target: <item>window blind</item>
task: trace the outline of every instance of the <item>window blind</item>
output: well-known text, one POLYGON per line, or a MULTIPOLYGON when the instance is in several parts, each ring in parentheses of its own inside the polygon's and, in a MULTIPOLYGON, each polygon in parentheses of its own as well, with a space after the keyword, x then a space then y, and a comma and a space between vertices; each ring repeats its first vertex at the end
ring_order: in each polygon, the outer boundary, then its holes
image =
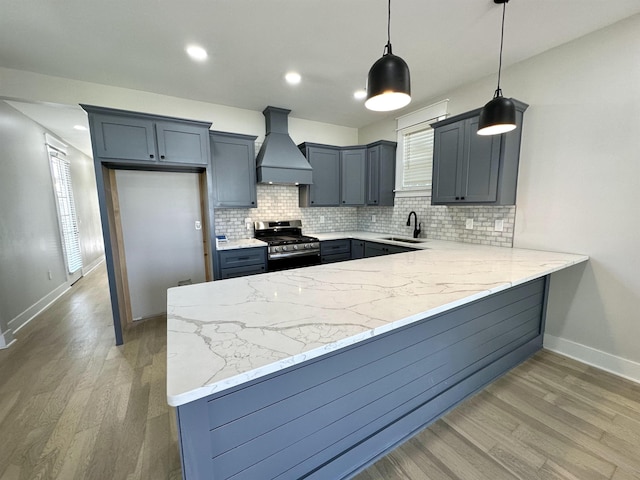
POLYGON ((432 168, 433 146, 434 137, 433 130, 430 126, 425 126, 415 131, 404 134, 403 188, 427 187, 431 187, 432 168))
POLYGON ((66 159, 63 153, 49 147, 49 153, 52 169, 54 188, 58 204, 58 209, 63 241, 63 246, 65 250, 68 272, 71 274, 82 268, 82 259, 80 246, 78 225, 71 183, 70 164, 66 159))

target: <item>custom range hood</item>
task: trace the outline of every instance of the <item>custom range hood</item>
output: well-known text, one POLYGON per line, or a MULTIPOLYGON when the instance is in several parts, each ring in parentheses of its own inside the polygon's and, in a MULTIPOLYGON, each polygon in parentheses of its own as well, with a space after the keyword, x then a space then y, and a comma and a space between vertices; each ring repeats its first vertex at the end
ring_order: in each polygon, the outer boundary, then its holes
POLYGON ((263 112, 266 119, 266 135, 257 157, 257 183, 290 184, 312 184, 312 168, 307 160, 289 136, 288 131, 288 116, 290 110, 268 106, 263 112))

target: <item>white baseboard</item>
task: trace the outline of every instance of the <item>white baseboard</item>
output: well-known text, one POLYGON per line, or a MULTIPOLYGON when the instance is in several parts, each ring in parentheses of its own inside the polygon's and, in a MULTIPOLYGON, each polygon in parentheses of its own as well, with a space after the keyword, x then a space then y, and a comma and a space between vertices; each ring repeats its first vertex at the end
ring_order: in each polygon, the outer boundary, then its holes
POLYGON ((606 371, 640 384, 640 363, 626 359, 580 344, 558 337, 545 334, 543 342, 544 348, 574 359, 581 362, 606 371))
POLYGON ((15 333, 40 313, 48 307, 71 288, 68 282, 65 282, 58 287, 16 317, 9 321, 9 327, 15 333))
POLYGON ((82 267, 82 272, 83 276, 85 276, 96 268, 103 262, 105 261, 105 256, 103 255, 95 259, 91 264, 82 267))
POLYGON ((10 347, 17 340, 13 338, 13 336, 11 330, 7 330, 7 331, 0 333, 0 349, 5 349, 10 347))

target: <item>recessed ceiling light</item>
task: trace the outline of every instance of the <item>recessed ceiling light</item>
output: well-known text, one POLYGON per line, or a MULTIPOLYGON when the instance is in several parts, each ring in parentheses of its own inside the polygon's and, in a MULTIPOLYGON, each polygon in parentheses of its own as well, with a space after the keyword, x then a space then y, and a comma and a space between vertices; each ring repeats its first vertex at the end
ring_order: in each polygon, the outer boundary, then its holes
POLYGON ((88 129, 85 126, 81 125, 74 125, 73 129, 81 131, 85 131, 88 129))
POLYGON ((189 45, 186 49, 186 51, 191 58, 198 61, 204 61, 208 56, 208 55, 205 49, 199 46, 195 45, 189 45))
POLYGON ((367 94, 365 90, 356 90, 353 95, 355 99, 360 100, 365 99, 367 94))
POLYGON ((290 72, 285 75, 285 78, 288 83, 293 85, 298 84, 301 82, 301 75, 295 72, 290 72))

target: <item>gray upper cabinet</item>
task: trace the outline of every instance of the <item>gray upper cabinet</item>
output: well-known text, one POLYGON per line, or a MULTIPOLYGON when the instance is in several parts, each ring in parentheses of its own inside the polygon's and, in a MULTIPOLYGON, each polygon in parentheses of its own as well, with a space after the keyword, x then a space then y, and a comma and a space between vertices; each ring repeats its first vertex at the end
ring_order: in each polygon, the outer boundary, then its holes
POLYGON ((433 124, 434 138, 432 204, 464 204, 515 205, 517 178, 523 115, 528 105, 513 99, 516 106, 516 118, 517 128, 511 132, 502 135, 486 136, 477 135, 480 108, 433 124))
POLYGON ((374 206, 394 206, 395 175, 395 165, 396 143, 387 141, 378 141, 367 146, 366 199, 366 204, 374 206))
POLYGON ((323 206, 352 206, 375 205, 394 206, 395 172, 395 155, 396 143, 387 141, 379 141, 366 146, 355 146, 343 147, 305 143, 298 146, 313 168, 313 185, 300 185, 300 207, 323 206))
POLYGON ((154 124, 151 120, 125 116, 95 114, 92 120, 92 137, 94 141, 96 153, 101 158, 157 162, 155 145, 154 124))
POLYGON ((157 139, 158 154, 160 162, 208 165, 208 127, 197 126, 186 123, 160 121, 155 124, 157 139))
POLYGON ((212 123, 186 120, 177 118, 157 116, 148 114, 83 105, 84 109, 89 113, 89 120, 95 155, 103 161, 118 163, 128 163, 191 165, 204 166, 208 165, 209 155, 208 130, 212 123))
POLYGON ((365 178, 366 172, 366 148, 360 147, 358 148, 349 148, 341 149, 340 153, 341 173, 341 204, 347 206, 360 206, 365 204, 366 184, 365 178))
POLYGON ((299 190, 301 207, 316 206, 340 206, 340 175, 341 171, 340 156, 340 148, 332 146, 303 143, 299 147, 309 162, 313 170, 313 184, 301 186, 299 190))
POLYGON ((210 143, 213 186, 214 208, 257 208, 256 178, 255 136, 213 131, 209 133, 210 143))

